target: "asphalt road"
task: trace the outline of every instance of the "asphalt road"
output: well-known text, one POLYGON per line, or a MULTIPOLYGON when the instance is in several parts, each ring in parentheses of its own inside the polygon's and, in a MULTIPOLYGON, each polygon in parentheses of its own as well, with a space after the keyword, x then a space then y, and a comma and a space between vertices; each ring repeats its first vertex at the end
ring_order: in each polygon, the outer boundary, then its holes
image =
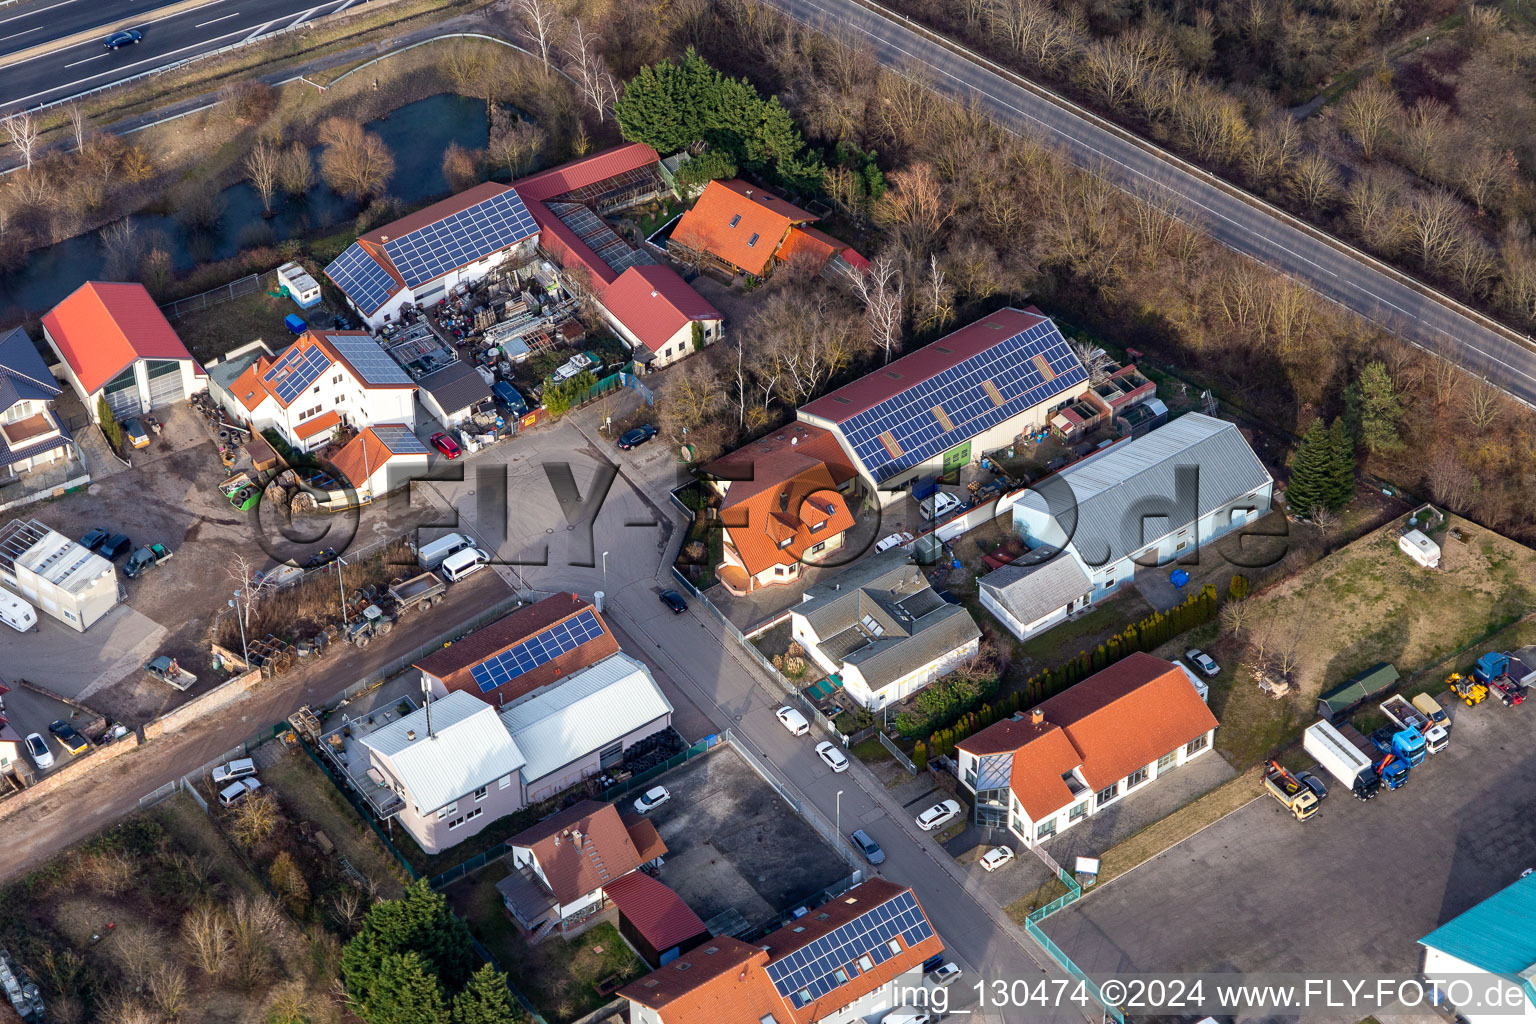
POLYGON ((28 0, 24 3, 0 7, 0 64, 11 54, 117 23, 141 11, 143 17, 127 26, 143 32, 142 42, 112 52, 103 47, 104 29, 90 38, 0 67, 0 111, 33 107, 106 86, 205 53, 356 6, 367 0, 334 0, 316 5, 310 0, 208 0, 192 9, 164 15, 167 5, 148 0, 115 0, 107 5, 86 0, 28 0))
POLYGON ((1485 327, 1378 270, 1360 258, 1310 236, 1275 213, 1255 207, 1193 175, 1174 162, 1103 130, 1068 108, 1012 82, 1002 74, 927 39, 891 16, 879 15, 854 0, 762 0, 813 27, 830 24, 868 39, 875 58, 896 70, 914 63, 928 70, 932 84, 940 92, 963 101, 975 97, 1001 125, 1020 133, 1043 136, 1062 147, 1078 165, 1099 170, 1128 191, 1169 193, 1190 218, 1228 247, 1265 263, 1308 285, 1315 291, 1418 346, 1447 355, 1476 376, 1487 378, 1526 403, 1536 404, 1536 351, 1485 327))

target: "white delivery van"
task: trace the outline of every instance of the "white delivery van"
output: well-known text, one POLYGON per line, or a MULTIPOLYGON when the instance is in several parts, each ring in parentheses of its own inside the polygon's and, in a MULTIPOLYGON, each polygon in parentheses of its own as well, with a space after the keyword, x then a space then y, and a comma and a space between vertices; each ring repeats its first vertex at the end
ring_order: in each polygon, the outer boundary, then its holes
POLYGON ((473 547, 468 547, 453 554, 444 559, 441 566, 442 573, 451 583, 456 583, 483 567, 488 562, 488 558, 484 553, 473 547))
POLYGON ((418 564, 425 570, 434 570, 450 556, 472 546, 472 542, 462 534, 454 533, 424 544, 418 551, 418 564))
POLYGON ((6 590, 0 589, 0 621, 18 631, 23 633, 37 629, 37 618, 35 610, 31 604, 6 590))

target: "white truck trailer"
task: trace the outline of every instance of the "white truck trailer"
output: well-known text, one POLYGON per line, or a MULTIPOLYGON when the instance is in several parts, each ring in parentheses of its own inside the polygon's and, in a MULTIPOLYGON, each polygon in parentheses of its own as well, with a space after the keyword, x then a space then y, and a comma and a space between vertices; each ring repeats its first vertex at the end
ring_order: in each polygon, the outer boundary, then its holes
POLYGON ((1341 784, 1348 787, 1357 799, 1368 800, 1375 797, 1380 788, 1380 780, 1370 759, 1326 720, 1321 720, 1304 731, 1304 750, 1310 755, 1341 784))
POLYGON ((24 633, 37 630, 37 617, 34 607, 28 602, 4 589, 0 589, 0 622, 20 632, 24 633))

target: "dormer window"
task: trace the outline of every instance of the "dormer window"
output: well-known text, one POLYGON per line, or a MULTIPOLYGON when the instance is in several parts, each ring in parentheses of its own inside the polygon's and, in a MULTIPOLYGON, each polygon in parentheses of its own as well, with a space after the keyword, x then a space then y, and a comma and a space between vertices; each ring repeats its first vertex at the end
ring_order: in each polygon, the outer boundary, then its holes
POLYGON ((732 217, 729 226, 732 228, 737 227, 741 219, 741 214, 737 214, 732 217))

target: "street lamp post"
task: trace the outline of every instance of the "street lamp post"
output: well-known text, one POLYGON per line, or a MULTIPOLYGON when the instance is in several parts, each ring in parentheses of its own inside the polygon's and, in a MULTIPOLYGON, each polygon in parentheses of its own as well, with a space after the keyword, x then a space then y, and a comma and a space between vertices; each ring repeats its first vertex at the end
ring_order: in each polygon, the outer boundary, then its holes
POLYGON ((605 551, 602 554, 602 570, 604 591, 606 592, 608 588, 608 580, 606 568, 606 560, 609 552, 605 551))
POLYGON ((840 808, 841 798, 844 791, 840 790, 836 794, 836 831, 841 835, 840 820, 840 808))
POLYGON ((336 559, 339 591, 341 606, 342 627, 344 631, 348 624, 345 591, 342 569, 345 564, 344 559, 338 555, 336 559))
POLYGON ((246 639, 243 609, 243 602, 237 604, 242 595, 242 590, 235 590, 234 599, 227 602, 229 606, 236 611, 239 625, 242 643, 242 653, 245 663, 245 667, 248 671, 250 666, 248 649, 246 639))

